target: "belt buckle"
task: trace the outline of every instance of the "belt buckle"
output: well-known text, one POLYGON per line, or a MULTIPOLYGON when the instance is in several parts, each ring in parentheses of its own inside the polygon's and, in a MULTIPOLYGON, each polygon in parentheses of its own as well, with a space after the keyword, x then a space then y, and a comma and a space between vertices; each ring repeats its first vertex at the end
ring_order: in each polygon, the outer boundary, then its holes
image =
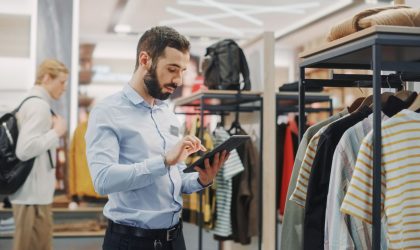
POLYGON ((175 238, 175 234, 171 234, 175 232, 176 232, 177 228, 175 226, 174 228, 170 229, 169 228, 166 232, 166 239, 167 241, 171 241, 175 238))

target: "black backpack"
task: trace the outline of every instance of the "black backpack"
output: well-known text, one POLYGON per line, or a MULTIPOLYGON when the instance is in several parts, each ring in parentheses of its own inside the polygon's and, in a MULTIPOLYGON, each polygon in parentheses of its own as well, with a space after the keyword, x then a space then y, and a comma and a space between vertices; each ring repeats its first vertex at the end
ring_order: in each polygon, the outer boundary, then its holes
POLYGON ((203 63, 204 79, 204 84, 210 89, 227 90, 250 90, 251 88, 248 65, 244 54, 242 50, 234 40, 226 39, 212 45, 206 49, 205 59, 203 63), (244 85, 242 89, 241 89, 240 74, 242 74, 244 85))
MULTIPOLYGON (((0 194, 13 194, 23 185, 32 169, 35 158, 25 161, 21 161, 17 158, 15 153, 18 136, 18 126, 16 116, 17 113, 25 101, 31 98, 41 98, 37 96, 30 96, 23 100, 21 104, 16 109, 9 113, 7 113, 0 118, 0 194)), ((48 150, 51 165, 53 168, 53 164, 50 151, 48 150)))

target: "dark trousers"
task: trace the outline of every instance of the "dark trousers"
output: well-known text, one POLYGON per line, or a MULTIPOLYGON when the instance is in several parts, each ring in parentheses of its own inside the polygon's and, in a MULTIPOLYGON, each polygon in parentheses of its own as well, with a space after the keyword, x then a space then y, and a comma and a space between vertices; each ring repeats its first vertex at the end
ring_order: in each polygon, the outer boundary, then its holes
POLYGON ((146 238, 142 238, 135 236, 125 234, 121 234, 111 231, 108 226, 105 236, 102 248, 105 250, 186 250, 186 248, 182 231, 180 231, 179 236, 171 241, 160 241, 153 239, 146 238), (158 247, 161 246, 161 248, 158 247))

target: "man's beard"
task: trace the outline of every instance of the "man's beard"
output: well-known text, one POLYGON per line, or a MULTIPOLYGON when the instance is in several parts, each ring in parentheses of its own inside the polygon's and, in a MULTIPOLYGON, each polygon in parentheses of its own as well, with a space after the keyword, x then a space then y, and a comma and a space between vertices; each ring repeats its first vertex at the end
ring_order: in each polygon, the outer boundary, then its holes
MULTIPOLYGON (((167 100, 171 94, 172 93, 163 93, 163 88, 161 87, 157 78, 156 72, 156 68, 152 67, 144 77, 144 82, 148 92, 150 96, 151 96, 156 99, 163 100, 167 100)), ((168 83, 163 85, 163 87, 170 87, 174 89, 174 92, 177 87, 178 86, 174 83, 168 83)))

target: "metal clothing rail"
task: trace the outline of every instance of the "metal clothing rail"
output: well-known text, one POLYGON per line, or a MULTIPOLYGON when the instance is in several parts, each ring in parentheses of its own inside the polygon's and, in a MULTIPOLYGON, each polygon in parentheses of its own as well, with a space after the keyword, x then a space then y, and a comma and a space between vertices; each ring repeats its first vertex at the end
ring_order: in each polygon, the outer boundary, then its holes
MULTIPOLYGON (((303 137, 305 120, 304 114, 305 110, 305 88, 315 84, 319 84, 323 86, 332 86, 334 80, 319 80, 315 81, 305 78, 305 68, 354 69, 368 69, 372 70, 371 82, 364 87, 373 87, 373 101, 374 105, 373 116, 373 197, 372 220, 373 225, 372 230, 372 249, 376 250, 380 250, 381 212, 381 118, 381 87, 385 88, 389 88, 388 82, 384 81, 380 71, 413 72, 420 73, 420 28, 385 26, 375 26, 361 32, 352 35, 353 41, 346 38, 341 39, 325 46, 319 51, 303 54, 303 60, 300 64, 299 107, 299 139, 303 137)), ((346 83, 340 83, 338 87, 357 87, 353 80, 346 83)))
MULTIPOLYGON (((276 94, 276 114, 284 113, 299 112, 299 93, 287 92, 280 92, 276 94)), ((309 113, 328 112, 332 115, 333 113, 333 107, 332 100, 329 95, 322 94, 316 93, 310 93, 305 100, 305 104, 321 103, 326 102, 330 103, 328 108, 306 108, 305 112, 309 113)))
MULTIPOLYGON (((287 113, 295 113, 299 112, 299 93, 289 92, 277 92, 276 95, 276 115, 287 113)), ((317 93, 309 94, 305 100, 305 104, 309 104, 318 103, 328 102, 329 106, 328 108, 305 108, 305 113, 312 113, 327 112, 331 115, 333 115, 333 107, 332 100, 329 95, 321 94, 317 93)), ((275 249, 278 249, 278 227, 276 223, 275 234, 275 249)), ((279 195, 279 191, 278 186, 281 184, 276 182, 275 184, 276 200, 279 195)), ((277 211, 278 205, 275 201, 275 214, 276 222, 277 220, 277 211)), ((275 166, 277 170, 277 160, 275 166)))
MULTIPOLYGON (((201 91, 188 97, 176 99, 174 101, 175 109, 178 107, 196 107, 193 112, 174 111, 177 114, 182 114, 186 113, 191 114, 200 114, 200 127, 204 128, 204 115, 222 113, 222 117, 228 112, 238 112, 238 113, 260 111, 260 147, 259 156, 260 170, 261 172, 259 180, 259 196, 260 198, 258 204, 258 227, 259 231, 258 238, 258 249, 261 250, 262 244, 262 176, 263 167, 262 160, 263 141, 262 137, 263 125, 263 100, 261 92, 247 91, 240 91, 240 94, 236 91, 225 91, 210 90, 206 91, 201 91), (250 104, 257 104, 251 106, 250 104)), ((199 192, 200 201, 199 204, 199 244, 198 249, 203 250, 203 215, 202 192, 199 192)), ((199 138, 203 140, 203 129, 200 129, 199 138)))

